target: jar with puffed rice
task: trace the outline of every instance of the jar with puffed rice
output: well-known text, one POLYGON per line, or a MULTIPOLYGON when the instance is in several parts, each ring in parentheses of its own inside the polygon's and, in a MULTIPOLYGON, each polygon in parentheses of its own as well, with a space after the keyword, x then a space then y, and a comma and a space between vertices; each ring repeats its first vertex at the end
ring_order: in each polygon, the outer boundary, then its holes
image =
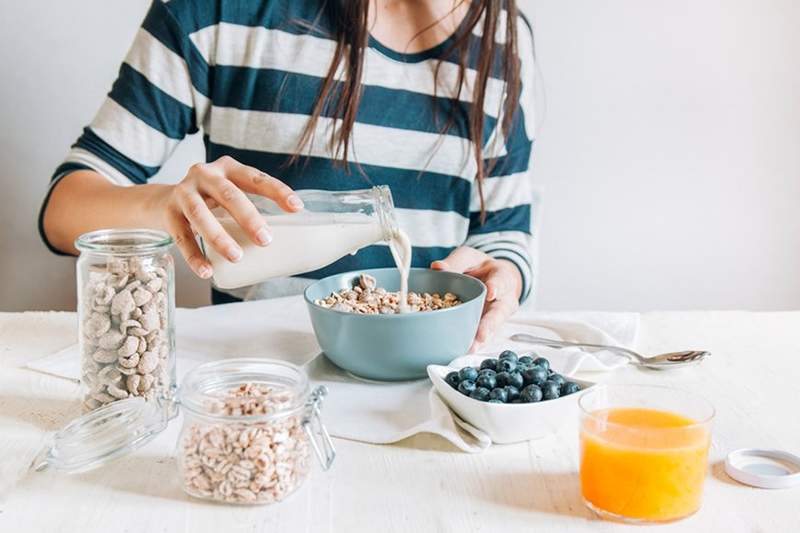
POLYGON ((311 389, 306 374, 300 368, 285 362, 260 359, 233 359, 203 365, 187 374, 180 388, 179 401, 184 417, 178 448, 178 463, 182 487, 190 496, 234 504, 267 504, 281 501, 297 490, 310 474, 311 456, 315 452, 325 470, 330 467, 335 454, 331 440, 320 419, 320 402, 325 392, 324 388, 311 389))
POLYGON ((170 252, 173 242, 167 233, 150 230, 99 230, 79 236, 75 244, 80 253, 77 265, 78 312, 84 411, 90 411, 122 399, 140 397, 148 401, 169 399, 175 391, 174 280, 174 262, 170 252))

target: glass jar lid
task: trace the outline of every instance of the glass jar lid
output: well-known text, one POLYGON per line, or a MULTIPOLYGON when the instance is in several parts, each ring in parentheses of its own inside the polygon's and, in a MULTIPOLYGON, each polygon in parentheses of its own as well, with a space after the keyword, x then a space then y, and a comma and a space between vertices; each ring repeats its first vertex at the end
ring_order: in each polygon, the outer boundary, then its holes
POLYGON ((168 424, 170 411, 161 400, 148 402, 139 397, 115 401, 74 420, 50 437, 45 445, 34 460, 32 467, 36 470, 43 470, 50 467, 70 473, 79 473, 94 469, 112 460, 128 454, 151 442, 168 424))
POLYGON ((102 229, 81 235, 75 242, 75 246, 79 251, 118 256, 135 256, 167 251, 173 245, 173 238, 167 233, 159 230, 143 229, 102 229))
POLYGON ((327 393, 326 387, 316 387, 312 392, 305 372, 293 364, 275 360, 252 358, 239 358, 203 364, 188 373, 178 391, 178 400, 163 398, 148 402, 138 397, 116 401, 75 419, 50 437, 31 465, 36 471, 51 468, 70 473, 78 473, 91 470, 132 452, 149 443, 166 428, 169 422, 177 413, 178 407, 183 406, 194 415, 225 422, 234 421, 245 423, 268 421, 292 415, 301 415, 304 429, 323 468, 327 471, 335 457, 335 450, 329 435, 320 418, 322 400, 327 393), (271 403, 268 410, 257 409, 255 413, 219 411, 216 407, 222 395, 243 386, 268 387, 282 392, 284 402, 271 403))

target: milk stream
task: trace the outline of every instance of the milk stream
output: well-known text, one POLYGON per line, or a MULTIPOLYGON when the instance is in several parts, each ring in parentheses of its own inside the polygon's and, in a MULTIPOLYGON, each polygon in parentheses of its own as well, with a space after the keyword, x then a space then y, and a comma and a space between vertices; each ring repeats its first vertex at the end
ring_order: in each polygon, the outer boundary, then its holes
MULTIPOLYGON (((302 216, 268 215, 264 217, 272 234, 272 242, 266 246, 256 245, 232 217, 224 215, 217 218, 222 226, 237 242, 243 250, 242 260, 233 264, 206 243, 204 247, 206 255, 213 268, 215 286, 224 289, 232 289, 260 283, 269 279, 312 271, 328 265, 348 254, 354 254, 362 248, 383 240, 384 236, 382 227, 375 217, 360 213, 303 213, 302 216)), ((408 281, 411 259, 411 246, 408 236, 399 229, 388 244, 400 274, 400 312, 406 312, 408 308, 407 299, 408 281)))
POLYGON ((408 304, 408 280, 410 269, 412 250, 409 238, 403 230, 397 230, 389 244, 390 250, 400 274, 399 310, 401 314, 409 311, 408 304))

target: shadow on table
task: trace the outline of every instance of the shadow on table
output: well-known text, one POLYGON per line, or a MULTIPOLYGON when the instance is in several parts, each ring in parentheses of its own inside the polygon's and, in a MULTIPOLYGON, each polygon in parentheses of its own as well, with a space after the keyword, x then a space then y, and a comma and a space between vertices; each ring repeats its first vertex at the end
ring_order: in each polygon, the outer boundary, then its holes
POLYGON ((220 355, 227 357, 262 357, 268 353, 267 357, 283 359, 298 365, 302 365, 309 361, 311 354, 315 356, 319 351, 315 336, 311 333, 300 330, 287 329, 273 330, 247 335, 241 332, 231 337, 219 336, 219 328, 206 331, 196 332, 189 336, 182 336, 178 342, 178 353, 187 352, 202 355, 204 361, 221 359, 220 355))
MULTIPOLYGON (((531 511, 575 517, 593 521, 600 519, 586 508, 582 500, 577 472, 535 472, 531 470, 523 474, 498 473, 481 475, 481 497, 494 504, 522 511, 531 511)), ((467 497, 469 489, 456 487, 456 491, 463 490, 467 497)))
POLYGON ((175 457, 136 455, 121 458, 93 471, 75 475, 74 479, 80 482, 120 492, 156 498, 187 502, 197 501, 188 497, 183 491, 180 485, 175 457))
POLYGON ((58 430, 80 414, 80 401, 76 399, 72 400, 49 398, 39 398, 28 396, 0 395, 0 419, 12 419, 16 422, 29 424, 46 431, 53 431, 58 430))
POLYGON ((725 463, 724 459, 719 461, 715 462, 711 465, 710 470, 711 474, 715 479, 724 483, 736 486, 740 488, 745 488, 745 486, 737 482, 730 477, 725 471, 725 463))

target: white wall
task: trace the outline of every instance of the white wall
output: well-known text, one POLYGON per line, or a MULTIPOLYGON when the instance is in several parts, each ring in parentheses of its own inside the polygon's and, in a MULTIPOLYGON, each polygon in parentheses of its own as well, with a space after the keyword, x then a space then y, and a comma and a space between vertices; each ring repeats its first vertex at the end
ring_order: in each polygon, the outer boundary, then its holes
MULTIPOLYGON (((534 18, 539 59, 547 101, 535 155, 535 178, 546 189, 541 234, 540 307, 554 308, 642 309, 669 308, 744 308, 779 309, 800 308, 800 216, 796 209, 800 193, 800 73, 794 55, 800 47, 800 2, 784 0, 523 0, 524 9, 534 18)), ((74 306, 73 260, 51 256, 37 240, 34 219, 50 173, 101 102, 147 6, 147 0, 50 2, 4 2, 0 9, 0 64, 4 65, 0 90, 0 275, 0 310, 68 309, 74 306)), ((183 146, 158 179, 179 179, 187 165, 203 156, 198 138, 183 146)), ((179 305, 197 305, 208 301, 207 286, 181 271, 179 305)))
POLYGON ((800 72, 796 56, 800 46, 800 1, 788 0, 528 0, 535 25, 540 64, 547 96, 547 111, 535 155, 535 177, 546 189, 541 251, 541 303, 543 307, 627 309, 676 308, 737 308, 784 309, 800 307, 800 72))
MULTIPOLYGON (((54 256, 40 242, 36 227, 36 217, 51 174, 99 107, 116 76, 117 70, 149 5, 149 0, 83 0, 76 2, 50 0, 42 2, 0 2, 0 63, 3 67, 0 88, 0 214, 0 273, 5 281, 0 287, 0 310, 53 309, 75 309, 74 259, 54 256)), ((202 140, 196 136, 182 145, 157 178, 163 182, 179 179, 191 163, 203 159, 202 140)), ((193 277, 179 260, 178 302, 185 306, 201 305, 209 302, 208 284, 193 277)))

